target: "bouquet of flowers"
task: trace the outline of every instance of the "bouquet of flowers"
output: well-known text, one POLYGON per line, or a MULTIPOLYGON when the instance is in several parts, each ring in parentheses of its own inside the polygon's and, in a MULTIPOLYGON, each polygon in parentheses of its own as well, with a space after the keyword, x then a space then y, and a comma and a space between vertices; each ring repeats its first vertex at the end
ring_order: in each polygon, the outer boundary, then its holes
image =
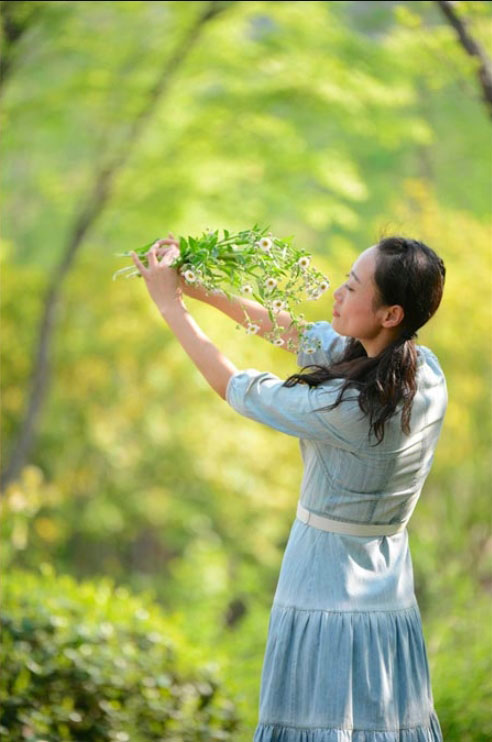
MULTIPOLYGON (((285 342, 281 336, 286 328, 278 325, 277 314, 282 311, 288 312, 291 318, 291 324, 297 328, 300 340, 312 324, 305 321, 303 314, 296 314, 294 306, 305 300, 317 300, 329 287, 330 283, 327 277, 311 266, 311 255, 291 245, 292 238, 279 239, 257 225, 251 229, 232 234, 225 228, 221 239, 218 231, 207 230, 199 237, 179 237, 180 256, 172 263, 188 285, 202 285, 209 293, 222 294, 233 300, 235 294, 253 298, 267 309, 274 329, 264 336, 280 347, 285 342)), ((138 269, 133 265, 117 270, 113 275, 113 281, 120 276, 127 278, 140 276, 138 269)), ((148 265, 147 253, 156 240, 135 250, 143 264, 148 265)), ((260 327, 251 320, 243 304, 243 310, 247 319, 246 334, 257 333, 260 327)), ((305 353, 315 353, 316 347, 306 347, 305 353)), ((129 251, 116 254, 122 257, 131 255, 129 251)), ((295 349, 290 340, 286 347, 295 349)))

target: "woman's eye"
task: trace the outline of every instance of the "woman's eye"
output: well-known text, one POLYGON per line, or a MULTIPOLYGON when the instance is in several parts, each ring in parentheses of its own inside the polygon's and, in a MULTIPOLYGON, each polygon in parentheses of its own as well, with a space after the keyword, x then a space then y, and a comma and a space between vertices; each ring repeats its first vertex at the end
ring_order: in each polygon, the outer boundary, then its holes
MULTIPOLYGON (((349 286, 348 283, 345 283, 345 287, 350 291, 353 291, 354 289, 349 286)), ((350 278, 350 275, 348 274, 345 275, 347 276, 345 277, 350 278)))

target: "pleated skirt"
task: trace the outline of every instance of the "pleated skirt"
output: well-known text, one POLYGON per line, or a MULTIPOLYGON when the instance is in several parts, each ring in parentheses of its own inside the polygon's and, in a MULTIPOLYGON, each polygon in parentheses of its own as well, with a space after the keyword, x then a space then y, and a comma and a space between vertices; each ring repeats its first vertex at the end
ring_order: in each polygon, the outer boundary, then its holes
POLYGON ((270 616, 260 687, 259 716, 253 742, 443 742, 440 726, 434 709, 428 662, 419 609, 414 591, 413 572, 407 532, 375 538, 349 536, 318 530, 296 519, 293 523, 283 558, 270 616))

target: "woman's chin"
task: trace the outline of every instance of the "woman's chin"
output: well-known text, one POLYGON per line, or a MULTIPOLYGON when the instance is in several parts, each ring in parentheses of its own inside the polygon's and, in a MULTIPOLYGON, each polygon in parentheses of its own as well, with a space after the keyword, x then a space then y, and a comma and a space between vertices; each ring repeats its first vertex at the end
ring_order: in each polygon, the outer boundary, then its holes
POLYGON ((340 317, 335 315, 333 315, 331 323, 332 328, 336 331, 339 335, 346 336, 347 334, 343 329, 342 323, 340 321, 340 317))

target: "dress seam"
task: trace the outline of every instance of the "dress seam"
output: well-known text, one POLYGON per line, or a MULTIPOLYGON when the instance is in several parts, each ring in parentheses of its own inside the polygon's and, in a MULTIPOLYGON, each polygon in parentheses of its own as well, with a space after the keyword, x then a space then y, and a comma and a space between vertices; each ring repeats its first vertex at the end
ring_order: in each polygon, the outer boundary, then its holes
MULTIPOLYGON (((408 731, 418 729, 432 731, 432 723, 430 718, 428 723, 419 723, 410 725, 386 728, 352 727, 354 726, 343 727, 335 723, 331 726, 320 726, 298 725, 287 723, 280 721, 259 721, 258 726, 272 726, 284 728, 290 728, 300 730, 308 730, 312 731, 316 730, 325 731, 339 731, 366 732, 370 733, 375 732, 392 732, 408 731)), ((432 708, 431 717, 436 713, 432 708)))
POLYGON ((419 607, 417 603, 404 608, 394 609, 378 609, 356 610, 331 609, 315 608, 302 608, 295 605, 280 603, 274 600, 272 607, 286 608, 301 612, 313 612, 357 614, 392 613, 401 613, 419 610, 419 607))

